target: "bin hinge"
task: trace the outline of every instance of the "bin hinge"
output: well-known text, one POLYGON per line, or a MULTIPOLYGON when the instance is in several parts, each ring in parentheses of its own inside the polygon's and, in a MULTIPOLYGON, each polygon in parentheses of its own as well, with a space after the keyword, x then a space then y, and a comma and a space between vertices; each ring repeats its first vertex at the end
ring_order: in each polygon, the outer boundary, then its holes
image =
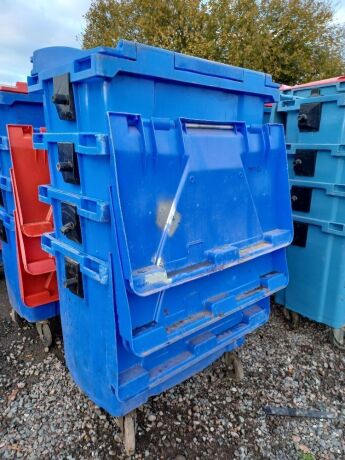
POLYGON ((77 211, 77 207, 73 205, 68 203, 62 202, 61 205, 61 216, 62 222, 61 233, 69 239, 78 243, 82 242, 81 228, 80 223, 80 219, 77 211))
POLYGON ((291 186, 291 200, 292 210, 297 211, 305 212, 306 213, 310 212, 311 204, 312 192, 313 188, 298 186, 291 186))
POLYGON ((65 256, 64 260, 65 266, 65 278, 64 287, 68 289, 73 293, 78 296, 82 298, 84 297, 83 281, 82 274, 80 270, 80 264, 69 258, 65 256))
POLYGON ((297 176, 314 177, 315 173, 316 160, 317 150, 300 150, 296 150, 295 158, 293 162, 293 167, 295 175, 297 176))
POLYGON ((294 229, 294 239, 293 237, 292 245, 302 247, 306 247, 308 232, 308 224, 306 223, 294 221, 293 223, 294 229))
POLYGON ((52 101, 56 106, 59 118, 62 120, 71 121, 75 121, 76 119, 73 90, 72 84, 70 82, 70 75, 71 74, 67 73, 62 75, 56 76, 53 79, 53 92, 52 101))
POLYGON ((65 182, 75 184, 80 184, 79 170, 78 163, 78 158, 73 143, 69 143, 63 142, 62 143, 58 142, 57 144, 59 161, 57 164, 57 169, 62 175, 65 182))
POLYGON ((299 113, 298 118, 298 127, 301 132, 315 132, 319 130, 320 125, 322 104, 321 101, 317 103, 305 103, 300 105, 299 113))

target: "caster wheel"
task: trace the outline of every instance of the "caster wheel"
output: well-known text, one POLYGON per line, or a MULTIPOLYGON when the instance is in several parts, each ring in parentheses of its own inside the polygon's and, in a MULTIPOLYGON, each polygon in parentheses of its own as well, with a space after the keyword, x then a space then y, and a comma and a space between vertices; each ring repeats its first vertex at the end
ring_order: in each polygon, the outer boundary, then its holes
POLYGON ((36 328, 40 339, 44 346, 49 348, 52 344, 53 340, 52 334, 49 323, 48 321, 41 321, 36 323, 36 328))
POLYGON ((288 308, 283 308, 283 314, 284 318, 288 321, 291 321, 291 316, 290 312, 291 314, 290 310, 286 309, 288 308))
POLYGON ((291 314, 291 325, 292 329, 297 329, 299 325, 299 321, 300 317, 299 314, 294 311, 292 311, 291 314))
POLYGON ((300 318, 299 314, 295 312, 291 312, 291 326, 293 329, 297 329, 299 326, 300 318))
POLYGON ((10 312, 10 317, 12 321, 12 322, 18 326, 20 325, 21 319, 20 315, 12 308, 10 312))
POLYGON ((240 360, 236 354, 237 353, 231 352, 226 352, 224 355, 224 360, 226 365, 229 369, 231 372, 232 376, 237 382, 241 381, 244 377, 244 371, 243 366, 240 360))
POLYGON ((297 313, 286 308, 283 308, 283 315, 285 318, 289 323, 292 329, 297 329, 299 325, 300 319, 300 315, 297 313))
POLYGON ((135 450, 135 445, 136 423, 136 411, 132 411, 132 412, 118 419, 118 424, 122 432, 123 442, 126 454, 130 456, 134 454, 135 450))
POLYGON ((331 329, 330 334, 330 339, 333 346, 338 349, 342 351, 345 351, 345 328, 340 328, 338 329, 331 329))

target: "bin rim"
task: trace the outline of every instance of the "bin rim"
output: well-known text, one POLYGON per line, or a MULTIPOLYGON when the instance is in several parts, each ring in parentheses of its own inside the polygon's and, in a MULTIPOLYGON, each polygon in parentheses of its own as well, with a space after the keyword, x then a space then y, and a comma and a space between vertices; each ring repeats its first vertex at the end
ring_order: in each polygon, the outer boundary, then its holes
POLYGON ((341 75, 339 76, 326 79, 309 82, 291 86, 289 85, 281 85, 280 90, 281 91, 299 89, 312 87, 316 86, 320 86, 333 85, 343 82, 345 82, 345 75, 341 75))
POLYGON ((27 94, 28 92, 28 86, 26 82, 16 82, 15 85, 9 85, 3 84, 5 85, 0 85, 0 91, 7 92, 16 93, 20 93, 27 94))

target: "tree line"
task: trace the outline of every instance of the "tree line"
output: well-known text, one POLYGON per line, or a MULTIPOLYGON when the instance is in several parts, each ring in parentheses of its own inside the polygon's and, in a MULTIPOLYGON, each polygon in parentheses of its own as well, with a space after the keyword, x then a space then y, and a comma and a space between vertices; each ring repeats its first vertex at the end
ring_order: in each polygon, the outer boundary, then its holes
POLYGON ((345 73, 345 24, 335 22, 336 5, 328 0, 93 0, 85 16, 86 26, 81 36, 83 48, 88 48, 101 45, 115 47, 120 37, 216 61, 266 72, 272 74, 276 81, 287 84, 292 84, 339 75, 345 73))

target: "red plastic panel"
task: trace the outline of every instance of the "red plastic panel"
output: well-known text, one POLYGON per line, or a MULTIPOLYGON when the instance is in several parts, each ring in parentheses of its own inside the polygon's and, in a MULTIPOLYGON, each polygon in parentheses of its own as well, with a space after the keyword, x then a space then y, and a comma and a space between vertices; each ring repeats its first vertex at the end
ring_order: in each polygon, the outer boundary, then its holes
POLYGON ((16 208, 15 215, 18 265, 22 298, 26 305, 32 307, 41 305, 58 300, 58 293, 56 277, 55 259, 41 249, 41 234, 53 231, 52 211, 50 206, 38 200, 38 186, 50 183, 49 170, 46 151, 34 149, 32 143, 33 126, 17 125, 7 125, 12 162, 11 177, 16 208))
MULTIPOLYGON (((31 307, 36 307, 59 300, 56 273, 55 269, 49 273, 37 275, 30 274, 25 268, 23 262, 23 257, 22 248, 19 242, 20 228, 18 224, 18 218, 15 210, 14 212, 16 228, 17 254, 19 280, 22 299, 26 306, 31 307)), ((54 262, 54 268, 55 266, 55 260, 54 262)))
POLYGON ((0 91, 12 92, 17 93, 28 93, 28 90, 27 83, 23 82, 18 82, 14 85, 16 86, 4 85, 0 85, 0 91))
POLYGON ((26 271, 33 275, 38 275, 55 271, 55 261, 52 257, 47 257, 46 253, 41 249, 41 236, 37 237, 29 237, 25 235, 21 229, 19 222, 18 216, 17 214, 17 219, 19 227, 18 236, 18 240, 22 255, 23 263, 26 271))
POLYGON ((30 237, 40 236, 45 232, 50 232, 53 230, 52 213, 50 206, 38 200, 38 186, 42 184, 50 184, 50 179, 47 155, 46 151, 33 149, 32 142, 32 138, 33 130, 32 126, 16 125, 8 125, 8 131, 13 168, 14 182, 14 190, 16 206, 20 225, 24 234, 30 237))

